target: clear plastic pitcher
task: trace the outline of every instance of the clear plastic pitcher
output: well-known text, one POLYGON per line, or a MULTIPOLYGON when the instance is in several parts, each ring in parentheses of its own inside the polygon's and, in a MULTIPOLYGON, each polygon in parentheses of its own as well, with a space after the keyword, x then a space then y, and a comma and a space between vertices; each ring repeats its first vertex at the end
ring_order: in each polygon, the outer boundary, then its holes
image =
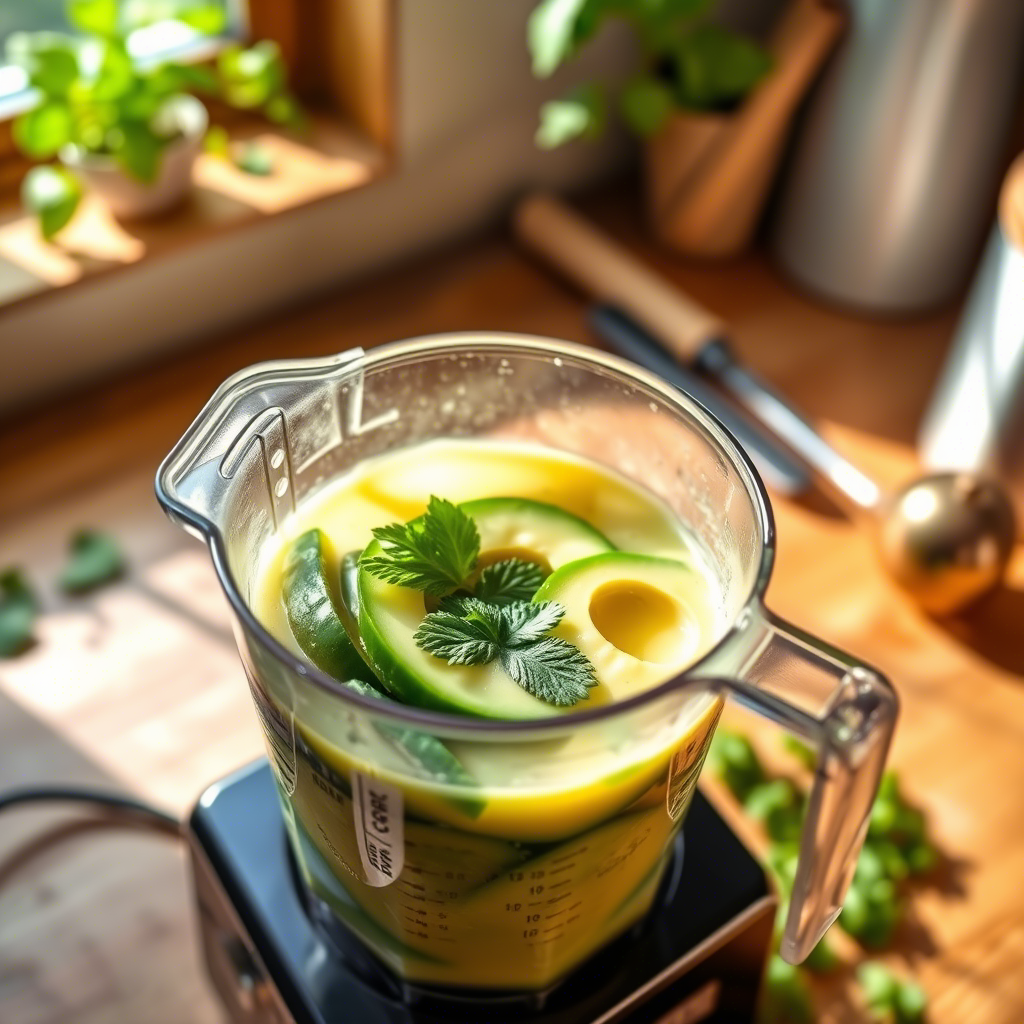
POLYGON ((807 741, 819 756, 781 952, 790 962, 802 961, 838 914, 860 849, 896 719, 897 701, 887 681, 869 667, 771 616, 762 603, 775 552, 769 501, 747 457, 720 424, 688 397, 629 363, 582 347, 540 338, 486 334, 431 337, 323 359, 263 363, 236 374, 221 386, 159 469, 158 498, 172 519, 207 543, 232 610, 237 639, 276 779, 295 859, 314 919, 357 939, 405 985, 513 992, 544 992, 603 946, 641 921, 653 903, 725 697, 729 695, 807 741), (325 675, 267 632, 250 609, 259 552, 297 506, 364 459, 438 438, 496 439, 510 436, 582 456, 611 468, 662 499, 695 536, 720 579, 728 621, 712 650, 688 671, 637 697, 587 710, 525 722, 483 721, 361 697, 325 675), (402 739, 417 733, 438 738, 480 772, 457 783, 408 756, 402 739))

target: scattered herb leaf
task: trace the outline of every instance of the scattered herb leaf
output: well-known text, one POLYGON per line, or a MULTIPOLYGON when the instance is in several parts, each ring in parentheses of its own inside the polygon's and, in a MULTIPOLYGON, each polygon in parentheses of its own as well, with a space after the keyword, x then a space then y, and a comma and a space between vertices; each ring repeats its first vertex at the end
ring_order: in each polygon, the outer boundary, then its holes
POLYGON ((374 529, 373 534, 380 544, 381 554, 361 559, 360 566, 374 576, 390 583, 419 590, 436 597, 444 596, 461 587, 474 568, 479 553, 480 539, 474 521, 454 504, 432 495, 425 514, 405 524, 395 523, 374 529))
POLYGON ((514 558, 495 563, 484 568, 481 572, 474 590, 474 596, 486 602, 505 604, 516 601, 530 601, 541 585, 546 577, 545 571, 538 565, 532 562, 514 558))
POLYGON ((34 593, 21 571, 12 567, 0 573, 0 657, 10 657, 21 652, 31 645, 33 637, 33 627, 38 609, 38 603, 34 593))
POLYGON ((487 603, 475 597, 449 597, 437 611, 427 615, 414 636, 415 643, 422 649, 454 665, 483 665, 498 660, 503 670, 518 684, 534 696, 558 706, 570 706, 587 697, 589 688, 597 683, 593 667, 583 653, 563 639, 546 635, 563 617, 565 609, 558 603, 517 601, 501 605, 487 603))
POLYGON ((875 1019, 894 1022, 892 1024, 922 1024, 928 999, 922 988, 915 983, 901 979, 881 963, 870 961, 858 967, 857 976, 867 1005, 875 1019))
POLYGON ((236 167, 251 176, 266 177, 273 175, 275 168, 273 155, 266 147, 251 143, 245 146, 235 161, 236 167))
POLYGON ((89 530, 81 530, 72 537, 70 548, 70 557, 59 577, 59 583, 62 589, 70 593, 80 593, 97 587, 121 575, 125 567, 125 559, 117 543, 107 534, 89 530))

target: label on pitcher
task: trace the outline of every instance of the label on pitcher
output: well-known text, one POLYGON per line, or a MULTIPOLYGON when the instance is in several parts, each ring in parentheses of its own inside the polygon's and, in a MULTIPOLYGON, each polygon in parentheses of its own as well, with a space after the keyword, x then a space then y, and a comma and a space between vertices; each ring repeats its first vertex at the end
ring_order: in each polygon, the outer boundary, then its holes
POLYGON ((386 887, 398 879, 404 865, 404 822, 403 799, 401 790, 378 779, 358 771, 352 771, 353 806, 357 843, 367 883, 374 887, 386 887))

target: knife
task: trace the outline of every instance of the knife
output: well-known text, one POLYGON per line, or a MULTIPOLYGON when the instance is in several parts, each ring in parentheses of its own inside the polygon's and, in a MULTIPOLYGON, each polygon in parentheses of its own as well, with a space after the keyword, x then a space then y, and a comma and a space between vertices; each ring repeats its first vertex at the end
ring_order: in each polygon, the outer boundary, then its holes
POLYGON ((616 352, 651 371, 693 398, 722 423, 748 453, 768 487, 785 496, 799 496, 811 486, 810 478, 803 465, 796 460, 764 430, 737 410, 718 393, 676 361, 654 337, 620 309, 600 303, 590 309, 588 320, 595 333, 616 352))

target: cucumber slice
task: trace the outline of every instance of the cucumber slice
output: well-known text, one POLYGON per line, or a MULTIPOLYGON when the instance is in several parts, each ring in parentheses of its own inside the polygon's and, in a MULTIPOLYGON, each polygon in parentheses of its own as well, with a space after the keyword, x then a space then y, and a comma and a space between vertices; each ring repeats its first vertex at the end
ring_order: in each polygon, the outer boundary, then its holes
MULTIPOLYGON (((368 657, 386 688, 403 701, 418 706, 498 719, 526 719, 561 713, 559 709, 530 695, 503 672, 497 663, 479 666, 450 666, 417 647, 413 637, 426 612, 423 593, 387 583, 360 570, 358 580, 359 608, 359 632, 368 657)), ((535 560, 545 568, 556 569, 576 559, 615 550, 606 538, 583 520, 552 505, 518 498, 487 498, 460 505, 475 521, 481 540, 480 566, 513 557, 535 560)), ((367 547, 365 555, 379 555, 381 548, 376 540, 367 547)))
POLYGON ((599 683, 591 695, 614 700, 626 699, 667 680, 693 662, 710 647, 714 637, 714 606, 704 577, 680 560, 612 551, 576 561, 556 570, 541 586, 533 600, 559 602, 567 611, 554 633, 578 647, 595 667, 599 683))
POLYGON ((299 537, 292 545, 284 559, 282 582, 283 601, 289 626, 300 649, 314 665, 340 681, 351 679, 365 679, 371 675, 345 627, 337 604, 328 581, 328 563, 334 561, 330 556, 329 541, 320 529, 312 529, 299 537))
MULTIPOLYGON (((405 757, 410 759, 435 781, 444 784, 469 788, 479 784, 442 741, 433 736, 411 729, 376 722, 375 728, 383 736, 392 741, 405 757)), ((459 795, 444 793, 444 799, 471 818, 478 818, 488 801, 481 795, 459 795)), ((384 701, 390 700, 383 693, 364 681, 350 680, 343 685, 357 693, 384 701)))

